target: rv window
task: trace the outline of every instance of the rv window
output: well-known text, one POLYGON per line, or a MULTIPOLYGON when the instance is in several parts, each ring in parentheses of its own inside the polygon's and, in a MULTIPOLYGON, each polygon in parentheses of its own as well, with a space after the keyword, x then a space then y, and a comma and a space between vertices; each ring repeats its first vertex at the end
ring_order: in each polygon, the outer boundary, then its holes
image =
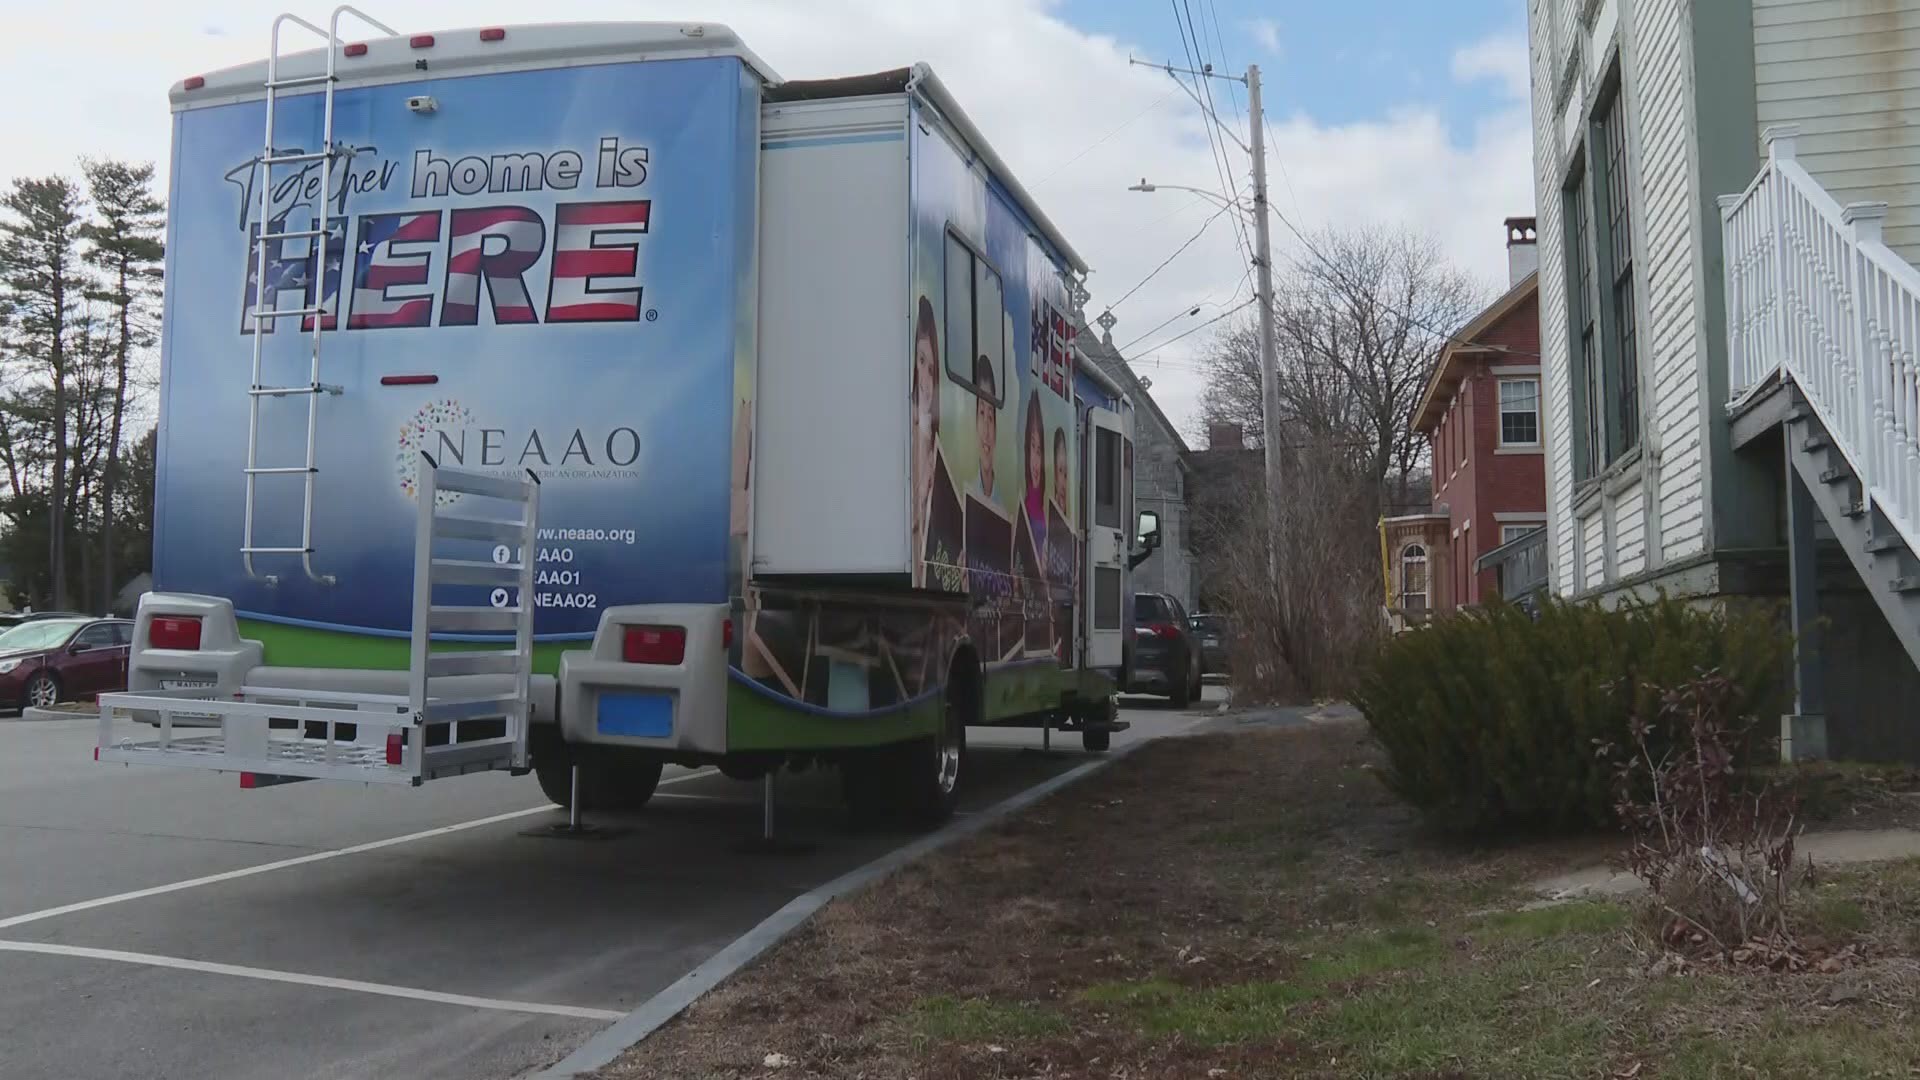
POLYGON ((999 274, 953 231, 946 233, 945 270, 945 350, 949 377, 999 406, 1007 399, 1003 290, 999 274), (984 357, 986 374, 985 382, 978 375, 984 357))
POLYGON ((1121 595, 1122 573, 1117 567, 1094 567, 1095 585, 1094 610, 1094 624, 1096 629, 1111 630, 1121 628, 1121 595))
POLYGON ((1118 529, 1121 525, 1121 510, 1119 494, 1119 434, 1107 428, 1097 428, 1096 433, 1095 488, 1095 521, 1098 526, 1118 529))

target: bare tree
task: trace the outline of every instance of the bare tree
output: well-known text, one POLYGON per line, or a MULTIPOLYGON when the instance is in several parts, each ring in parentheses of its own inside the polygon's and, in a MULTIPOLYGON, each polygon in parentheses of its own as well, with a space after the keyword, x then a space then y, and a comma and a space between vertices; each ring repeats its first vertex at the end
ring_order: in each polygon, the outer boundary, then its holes
MULTIPOLYGON (((1374 481, 1382 503, 1407 503, 1409 482, 1424 461, 1425 441, 1409 427, 1438 354, 1450 335, 1482 307, 1483 294, 1466 275, 1450 264, 1433 241, 1415 233, 1372 228, 1319 233, 1280 273, 1275 286, 1275 329, 1281 413, 1289 445, 1329 445, 1351 456, 1352 465, 1374 481)), ((1238 423, 1260 446, 1266 443, 1260 408, 1260 363, 1253 321, 1247 320, 1219 337, 1207 358, 1208 380, 1202 403, 1206 421, 1238 423)))
MULTIPOLYGON (((1258 477, 1244 481, 1247 490, 1228 492, 1217 513, 1196 509, 1196 526, 1214 563, 1207 569, 1239 616, 1250 665, 1236 668, 1249 676, 1265 667, 1262 691, 1277 697, 1339 692, 1360 651, 1378 630, 1378 552, 1373 540, 1375 523, 1384 506, 1406 504, 1420 487, 1426 442, 1409 427, 1441 347, 1481 306, 1481 292, 1426 238, 1402 231, 1362 229, 1320 233, 1278 276, 1274 311, 1281 432, 1272 442, 1281 456, 1285 486, 1274 522, 1245 508, 1266 503, 1258 477)), ((1209 379, 1201 404, 1206 421, 1239 424, 1261 447, 1269 444, 1260 406, 1261 362, 1252 320, 1218 335, 1206 359, 1209 379)))

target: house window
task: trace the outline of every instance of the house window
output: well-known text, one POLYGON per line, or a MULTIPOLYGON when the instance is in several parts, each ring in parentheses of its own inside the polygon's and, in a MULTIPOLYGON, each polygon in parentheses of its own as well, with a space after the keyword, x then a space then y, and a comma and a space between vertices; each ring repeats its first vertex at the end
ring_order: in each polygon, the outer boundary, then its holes
POLYGON ((1428 583, 1428 559, 1425 547, 1419 544, 1408 544, 1401 552, 1402 587, 1399 606, 1405 612, 1425 612, 1429 606, 1428 583))
POLYGON ((1576 167, 1576 181, 1566 190, 1565 211, 1569 234, 1568 300, 1572 358, 1575 369, 1576 393, 1580 396, 1574 408, 1581 421, 1581 437, 1576 446, 1576 469, 1582 479, 1596 474, 1605 455, 1601 418, 1603 408, 1602 363, 1595 331, 1596 299, 1593 294, 1590 208, 1584 162, 1576 167))
POLYGON ((1499 382, 1500 439, 1502 446, 1536 446, 1540 442, 1538 381, 1533 378, 1520 379, 1504 379, 1499 382))
POLYGON ((1005 365, 1003 301, 1001 279, 991 265, 951 229, 946 233, 945 308, 948 375, 998 407, 1004 403, 1008 390, 1005 365))
POLYGON ((1631 226, 1631 199, 1626 153, 1625 120, 1617 85, 1600 121, 1606 150, 1606 212, 1609 234, 1609 279, 1613 312, 1611 345, 1615 354, 1616 388, 1613 398, 1616 410, 1616 450, 1608 460, 1636 446, 1639 438, 1638 355, 1634 301, 1631 226))
POLYGON ((1522 523, 1520 524, 1502 524, 1501 529, 1501 543, 1504 545, 1530 533, 1545 528, 1542 523, 1522 523))

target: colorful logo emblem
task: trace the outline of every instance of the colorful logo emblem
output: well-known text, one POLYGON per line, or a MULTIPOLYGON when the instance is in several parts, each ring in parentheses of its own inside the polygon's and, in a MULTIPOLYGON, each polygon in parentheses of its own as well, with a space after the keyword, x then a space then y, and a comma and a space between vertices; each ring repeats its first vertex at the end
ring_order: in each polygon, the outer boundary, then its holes
MULTIPOLYGON (((419 457, 422 450, 432 455, 441 442, 440 432, 470 427, 473 422, 472 414, 454 399, 430 401, 401 425, 396 452, 396 467, 400 489, 409 499, 417 498, 418 471, 421 466, 419 457)), ((436 492, 436 507, 448 507, 461 497, 458 492, 436 492)))

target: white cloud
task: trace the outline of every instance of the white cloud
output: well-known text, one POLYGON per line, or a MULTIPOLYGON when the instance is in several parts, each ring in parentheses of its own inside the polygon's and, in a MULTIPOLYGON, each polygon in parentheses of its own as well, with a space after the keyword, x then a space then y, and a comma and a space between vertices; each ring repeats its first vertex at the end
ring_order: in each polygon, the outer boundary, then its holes
POLYGON ((1451 58, 1451 70, 1456 79, 1467 82, 1490 79, 1499 81, 1508 97, 1524 101, 1528 96, 1530 85, 1528 46, 1524 34, 1518 31, 1504 31, 1456 49, 1451 58))
MULTIPOLYGON (((790 78, 849 74, 929 61, 1093 268, 1091 315, 1139 281, 1206 220, 1207 204, 1177 193, 1137 194, 1125 189, 1142 178, 1217 190, 1222 182, 1197 112, 1161 73, 1127 65, 1142 44, 1084 32, 1062 21, 1052 0, 812 0, 679 0, 672 14, 731 25, 776 70, 790 78)), ((1523 44, 1504 51, 1489 41, 1464 48, 1453 59, 1456 78, 1507 77, 1509 60, 1521 72, 1513 102, 1466 130, 1450 129, 1437 110, 1417 104, 1362 122, 1326 125, 1303 113, 1272 116, 1273 206, 1304 227, 1360 223, 1399 224, 1430 231, 1464 267, 1494 286, 1505 284, 1501 220, 1533 205, 1523 44)), ((75 170, 81 153, 165 161, 169 135, 166 88, 180 77, 258 58, 265 53, 268 15, 243 0, 98 0, 88 6, 35 9, 13 18, 0 42, 0 100, 32 104, 10 112, 0 183, 15 175, 75 170)), ((1178 316, 1148 341, 1162 341, 1247 296, 1246 261, 1225 218, 1117 310, 1116 342, 1126 343, 1195 303, 1212 302, 1199 317, 1178 316)), ((1190 431, 1197 429, 1203 330, 1142 362, 1163 411, 1190 431)), ((446 28, 442 5, 421 0, 384 0, 369 10, 404 31, 446 28)), ((546 0, 538 14, 553 21, 632 18, 637 5, 611 0, 546 0)), ((457 20, 471 26, 525 20, 529 9, 514 0, 469 0, 457 20)), ((1235 147, 1228 162, 1239 184, 1246 184, 1247 158, 1235 147)), ((1292 246, 1284 226, 1274 224, 1281 255, 1292 246)), ((1217 98, 1222 114, 1234 120, 1233 104, 1217 98)))
POLYGON ((1282 50, 1279 26, 1275 20, 1268 18, 1256 18, 1245 22, 1246 28, 1263 50, 1270 55, 1279 56, 1282 50))

